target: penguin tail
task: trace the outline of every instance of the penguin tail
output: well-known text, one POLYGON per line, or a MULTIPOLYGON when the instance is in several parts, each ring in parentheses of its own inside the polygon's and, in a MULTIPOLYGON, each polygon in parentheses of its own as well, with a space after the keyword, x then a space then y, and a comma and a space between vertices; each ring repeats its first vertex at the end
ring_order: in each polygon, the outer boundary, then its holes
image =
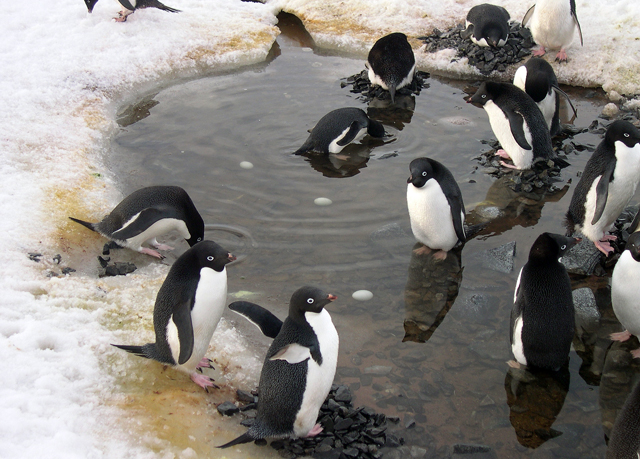
POLYGON ((69 219, 84 226, 89 229, 93 231, 97 231, 94 223, 87 222, 73 217, 69 217, 69 219))
POLYGON ((217 446, 217 448, 221 448, 222 449, 226 448, 240 444, 246 443, 256 440, 253 436, 249 434, 249 430, 247 432, 233 440, 223 445, 217 446))
POLYGON ((110 344, 115 347, 144 358, 152 358, 147 351, 147 346, 140 346, 124 345, 110 344))

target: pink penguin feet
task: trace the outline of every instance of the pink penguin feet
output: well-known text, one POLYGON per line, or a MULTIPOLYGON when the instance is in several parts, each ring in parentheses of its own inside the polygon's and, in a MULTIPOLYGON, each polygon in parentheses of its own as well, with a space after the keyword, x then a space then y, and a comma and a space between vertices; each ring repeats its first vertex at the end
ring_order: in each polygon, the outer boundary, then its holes
POLYGON ((323 431, 323 427, 318 423, 311 429, 305 437, 308 438, 310 437, 314 437, 323 431))
POLYGON ((613 246, 612 248, 609 242, 610 241, 614 241, 618 238, 617 237, 613 235, 604 235, 603 238, 596 242, 594 242, 595 246, 603 253, 607 256, 612 252, 614 251, 613 246))
POLYGON ((563 48, 557 53, 556 58, 556 60, 560 62, 566 62, 568 61, 568 57, 564 49, 563 48))
POLYGON ((539 48, 532 53, 533 55, 534 56, 539 57, 543 56, 546 52, 545 48, 544 46, 540 46, 540 48, 539 48))
POLYGON ((195 372, 189 375, 193 382, 204 389, 208 392, 208 387, 212 387, 218 389, 220 388, 213 381, 213 379, 207 376, 195 372))

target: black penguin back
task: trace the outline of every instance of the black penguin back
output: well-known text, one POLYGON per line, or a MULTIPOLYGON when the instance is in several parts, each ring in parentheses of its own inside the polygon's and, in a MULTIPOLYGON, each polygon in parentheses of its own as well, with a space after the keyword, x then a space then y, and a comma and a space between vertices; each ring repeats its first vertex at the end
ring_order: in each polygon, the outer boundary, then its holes
POLYGON ((611 432, 605 459, 637 459, 640 454, 640 383, 637 383, 632 391, 627 398, 622 408, 617 417, 611 432))
POLYGON ((511 17, 505 8, 495 5, 485 3, 472 7, 469 11, 466 18, 469 23, 473 24, 473 35, 478 41, 484 38, 490 46, 497 46, 499 39, 506 40, 509 30, 508 22, 511 17))
POLYGON ((410 71, 415 66, 415 56, 405 34, 397 32, 381 38, 375 43, 369 52, 367 61, 376 75, 377 75, 390 87, 396 87, 403 79, 407 77, 410 71))

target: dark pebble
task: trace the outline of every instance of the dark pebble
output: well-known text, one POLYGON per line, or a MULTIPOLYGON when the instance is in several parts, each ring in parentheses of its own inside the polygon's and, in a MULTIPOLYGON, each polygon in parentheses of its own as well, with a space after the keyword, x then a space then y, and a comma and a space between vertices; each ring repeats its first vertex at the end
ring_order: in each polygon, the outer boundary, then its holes
POLYGON ((77 271, 73 268, 67 267, 65 267, 61 269, 62 274, 66 275, 77 271))
POLYGON ((40 262, 41 260, 42 254, 40 253, 30 252, 32 253, 28 253, 28 257, 31 261, 40 262))
POLYGON ((238 407, 234 404, 232 402, 226 401, 218 405, 217 409, 220 414, 227 416, 231 416, 239 412, 240 411, 238 407))
POLYGON ((255 402, 254 397, 250 392, 245 391, 238 389, 236 392, 237 398, 239 401, 247 403, 251 403, 255 402))

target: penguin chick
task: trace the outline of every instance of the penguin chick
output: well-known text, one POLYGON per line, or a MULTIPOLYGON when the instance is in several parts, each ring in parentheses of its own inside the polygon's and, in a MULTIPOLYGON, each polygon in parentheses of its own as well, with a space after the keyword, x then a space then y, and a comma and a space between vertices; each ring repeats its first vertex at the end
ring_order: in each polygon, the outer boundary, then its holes
POLYGON ((236 259, 233 255, 213 241, 202 241, 189 249, 174 262, 157 295, 154 310, 154 328, 157 341, 140 346, 111 344, 116 347, 139 356, 155 360, 190 374, 191 379, 202 388, 217 387, 211 378, 195 372, 202 368, 211 367, 210 360, 204 357, 214 332, 225 308, 227 291, 227 274, 225 265, 236 259))
POLYGON ((94 231, 124 247, 159 258, 164 258, 159 252, 142 246, 145 240, 160 250, 172 250, 172 247, 157 243, 156 238, 175 229, 192 246, 204 238, 204 222, 186 191, 178 186, 152 186, 135 191, 124 199, 101 221, 97 223, 92 223, 70 217, 70 219, 94 231))
POLYGON ((600 143, 588 161, 573 194, 565 220, 568 235, 578 231, 591 240, 600 251, 607 255, 613 251, 609 241, 616 240, 615 236, 605 234, 633 197, 640 180, 640 130, 627 121, 617 120, 608 127, 604 140, 600 143))
POLYGON ((574 309, 570 280, 564 265, 558 260, 565 252, 582 240, 544 232, 536 240, 531 248, 528 260, 519 273, 514 295, 514 303, 511 313, 511 328, 510 340, 513 354, 518 362, 508 362, 512 366, 525 365, 548 370, 556 371, 567 363, 575 328, 574 309))
POLYGON ((328 294, 317 288, 307 286, 299 289, 292 295, 289 308, 289 314, 282 325, 281 329, 268 350, 261 373, 258 391, 259 397, 255 422, 245 434, 219 447, 224 448, 264 438, 291 438, 315 436, 322 431, 322 427, 316 423, 319 411, 330 390, 336 370, 339 342, 339 337, 329 314, 323 307, 337 298, 333 295, 328 294))
POLYGON ((460 33, 463 39, 469 38, 476 44, 483 47, 503 47, 508 38, 510 16, 505 8, 486 3, 472 7, 469 11, 466 18, 466 30, 460 33))
POLYGON ((395 103, 395 95, 396 91, 412 83, 416 66, 414 54, 405 34, 396 32, 380 38, 373 46, 369 52, 366 64, 369 79, 372 85, 376 84, 389 91, 392 103, 395 103))
MULTIPOLYGON (((123 9, 119 13, 118 17, 114 18, 116 22, 126 22, 128 16, 134 13, 136 10, 146 8, 155 8, 169 12, 179 12, 181 11, 167 6, 157 0, 118 0, 123 9)), ((98 0, 84 0, 90 14, 98 0)))
POLYGON ((294 154, 301 155, 311 151, 315 151, 326 154, 331 153, 338 153, 350 143, 359 141, 367 134, 373 137, 379 138, 384 137, 385 133, 384 127, 380 122, 370 119, 362 109, 349 107, 334 110, 323 116, 312 130, 308 138, 304 143, 294 154))

